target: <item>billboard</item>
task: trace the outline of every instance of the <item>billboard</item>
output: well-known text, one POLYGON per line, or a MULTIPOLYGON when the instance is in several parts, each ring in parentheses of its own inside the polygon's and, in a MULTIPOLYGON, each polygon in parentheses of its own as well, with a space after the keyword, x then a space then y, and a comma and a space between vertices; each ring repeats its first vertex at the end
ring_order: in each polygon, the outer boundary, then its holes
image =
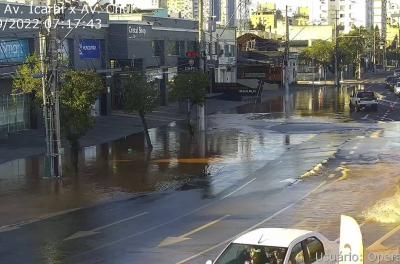
POLYGON ((29 46, 28 39, 13 39, 11 40, 0 40, 0 63, 19 62, 23 62, 25 61, 29 54, 29 46))
POLYGON ((81 39, 79 43, 79 55, 81 59, 99 59, 100 57, 100 40, 90 39, 81 39))

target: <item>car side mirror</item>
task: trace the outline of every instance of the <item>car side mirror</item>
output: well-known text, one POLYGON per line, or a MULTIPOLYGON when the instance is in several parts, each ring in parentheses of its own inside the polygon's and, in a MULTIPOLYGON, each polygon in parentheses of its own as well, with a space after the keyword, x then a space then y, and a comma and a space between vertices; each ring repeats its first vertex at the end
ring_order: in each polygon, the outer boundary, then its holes
POLYGON ((207 260, 205 264, 213 264, 212 260, 207 260))

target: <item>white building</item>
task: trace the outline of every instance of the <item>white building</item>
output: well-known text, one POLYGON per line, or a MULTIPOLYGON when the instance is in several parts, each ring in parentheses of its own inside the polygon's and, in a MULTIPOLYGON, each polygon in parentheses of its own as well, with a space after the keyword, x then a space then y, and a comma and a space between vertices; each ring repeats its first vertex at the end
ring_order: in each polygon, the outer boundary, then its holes
POLYGON ((236 28, 228 28, 224 29, 220 27, 211 35, 207 34, 205 39, 207 44, 211 44, 207 50, 206 54, 209 61, 218 61, 217 66, 219 66, 215 68, 215 82, 220 83, 235 83, 236 81, 237 68, 236 63, 237 59, 236 48, 236 28))
POLYGON ((368 8, 367 2, 371 0, 313 0, 311 6, 310 23, 318 25, 334 25, 337 17, 338 21, 338 25, 342 26, 345 33, 349 32, 353 26, 367 26, 367 12, 368 8))

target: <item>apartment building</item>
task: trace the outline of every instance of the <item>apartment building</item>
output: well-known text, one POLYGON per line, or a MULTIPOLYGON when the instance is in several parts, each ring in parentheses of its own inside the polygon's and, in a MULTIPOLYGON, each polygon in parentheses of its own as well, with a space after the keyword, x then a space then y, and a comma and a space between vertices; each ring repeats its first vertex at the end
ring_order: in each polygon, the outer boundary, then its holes
POLYGON ((337 19, 338 24, 340 27, 342 32, 346 33, 350 31, 353 26, 367 26, 368 15, 370 4, 368 4, 370 0, 313 0, 312 2, 310 16, 310 21, 312 24, 323 25, 334 25, 337 19))
POLYGON ((197 14, 198 12, 198 0, 167 0, 167 4, 168 14, 170 17, 181 18, 190 19, 194 19, 195 17, 195 8, 194 10, 195 4, 194 5, 195 1, 197 5, 197 14))

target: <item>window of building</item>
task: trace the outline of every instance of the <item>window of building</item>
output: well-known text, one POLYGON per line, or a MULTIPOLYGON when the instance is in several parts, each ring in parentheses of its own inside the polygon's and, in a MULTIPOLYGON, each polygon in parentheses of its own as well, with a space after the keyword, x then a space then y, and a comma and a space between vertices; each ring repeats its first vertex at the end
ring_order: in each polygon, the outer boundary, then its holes
POLYGON ((187 51, 199 51, 198 49, 198 45, 197 41, 188 41, 187 44, 187 51))
POLYGON ((156 57, 162 56, 163 51, 163 47, 164 43, 162 40, 153 40, 152 42, 153 56, 158 56, 156 57))
POLYGON ((168 54, 174 56, 184 56, 185 52, 185 42, 183 41, 170 41, 169 43, 168 54))

